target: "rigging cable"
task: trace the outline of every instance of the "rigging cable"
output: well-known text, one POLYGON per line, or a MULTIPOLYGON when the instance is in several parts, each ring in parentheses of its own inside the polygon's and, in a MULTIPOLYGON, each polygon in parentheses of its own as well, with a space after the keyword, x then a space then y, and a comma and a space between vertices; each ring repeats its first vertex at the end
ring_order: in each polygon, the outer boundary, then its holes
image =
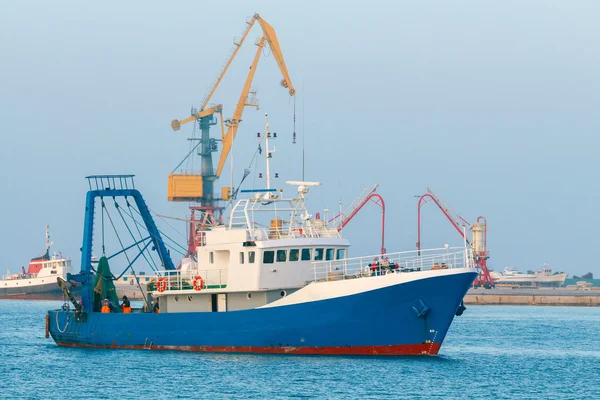
POLYGON ((105 237, 104 220, 105 204, 103 198, 101 198, 102 213, 101 214, 101 225, 102 245, 102 255, 105 256, 105 237))
MULTIPOLYGON (((115 226, 111 216, 110 215, 107 210, 107 215, 112 226, 116 236, 120 244, 129 266, 133 271, 133 267, 122 241, 115 226)), ((146 296, 141 296, 144 298, 144 301, 147 305, 149 309, 150 305, 146 296)), ((136 276, 136 281, 140 290, 143 293, 141 286, 136 276)), ((104 203, 103 201, 103 205, 104 207, 104 203)), ((114 275, 113 273, 113 277, 114 279, 114 275)), ((116 199, 115 202, 116 204, 116 199)), ((135 272, 134 275, 135 277, 135 272)))
MULTIPOLYGON (((158 233, 162 234, 163 236, 171 241, 176 245, 185 251, 184 252, 184 253, 181 252, 177 250, 177 249, 170 245, 165 242, 163 242, 166 246, 170 247, 173 250, 182 255, 184 255, 187 250, 186 248, 182 246, 174 240, 167 235, 157 227, 156 230, 157 228, 158 233)), ((134 222, 139 225, 147 231, 149 232, 147 228, 138 222, 137 220, 133 219, 134 222)), ((131 209, 141 216, 141 215, 139 211, 132 207, 131 209)))
MULTIPOLYGON (((123 215, 121 211, 121 208, 115 198, 114 204, 123 222, 134 242, 138 241, 136 237, 134 235, 129 226, 125 220, 123 215)), ((158 268, 153 268, 153 265, 149 262, 144 252, 147 247, 147 246, 143 249, 142 250, 139 243, 137 243, 136 246, 150 267, 155 270, 156 273, 157 269, 158 268)), ((134 276, 136 276, 136 274, 133 268, 133 266, 131 266, 131 270, 132 270, 134 276)), ((143 237, 139 231, 140 236, 143 240, 143 237)), ((128 204, 129 204, 127 200, 126 198, 127 205, 128 204)), ((154 264, 154 260, 152 260, 153 262, 154 264)), ((154 267, 156 267, 155 263, 154 267)), ((150 258, 152 259, 151 255, 150 258)))
MULTIPOLYGON (((151 264, 151 268, 155 271, 158 271, 158 267, 156 264, 156 263, 151 255, 151 253, 149 253, 150 255, 150 260, 152 261, 153 267, 151 264)), ((143 237, 137 223, 135 223, 136 229, 141 238, 142 237, 143 237)), ((129 216, 133 221, 132 213, 130 212, 124 211, 128 217, 129 216)), ((131 206, 127 198, 126 199, 126 203, 129 209, 131 209, 131 206)), ((146 260, 148 262, 145 256, 144 257, 146 260)))

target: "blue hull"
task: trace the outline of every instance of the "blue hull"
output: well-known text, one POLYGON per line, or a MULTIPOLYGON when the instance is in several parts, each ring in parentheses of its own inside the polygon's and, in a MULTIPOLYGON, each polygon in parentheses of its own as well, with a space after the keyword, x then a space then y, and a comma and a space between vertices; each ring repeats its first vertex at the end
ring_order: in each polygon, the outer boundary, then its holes
POLYGON ((116 314, 86 313, 86 321, 76 319, 74 313, 57 310, 48 312, 50 333, 57 344, 64 346, 102 347, 111 348, 138 348, 197 351, 318 354, 437 354, 460 303, 477 274, 473 272, 427 278, 352 295, 325 300, 283 306, 226 312, 168 313, 158 314, 146 313, 116 314), (417 311, 424 306, 430 311, 419 317, 417 311))

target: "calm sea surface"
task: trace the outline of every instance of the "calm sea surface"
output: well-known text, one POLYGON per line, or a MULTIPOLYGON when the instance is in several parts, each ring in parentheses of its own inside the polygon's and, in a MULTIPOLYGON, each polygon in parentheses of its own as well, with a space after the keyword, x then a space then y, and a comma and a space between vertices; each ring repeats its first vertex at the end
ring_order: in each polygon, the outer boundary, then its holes
POLYGON ((488 398, 511 399, 600 399, 600 308, 537 307, 519 306, 470 306, 463 316, 456 318, 438 357, 404 357, 394 358, 204 354, 194 353, 58 348, 51 339, 44 339, 45 310, 59 307, 62 302, 22 301, 0 300, 0 398, 85 398, 152 399, 167 398, 234 399, 322 398, 327 399, 395 399, 406 398, 473 399, 488 398))

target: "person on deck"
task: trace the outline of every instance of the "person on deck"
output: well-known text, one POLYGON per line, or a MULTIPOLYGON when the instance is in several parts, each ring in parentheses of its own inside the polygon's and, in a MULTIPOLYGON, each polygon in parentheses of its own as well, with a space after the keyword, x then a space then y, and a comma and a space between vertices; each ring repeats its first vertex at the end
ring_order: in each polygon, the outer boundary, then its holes
POLYGON ((153 312, 156 313, 160 313, 159 302, 158 298, 154 300, 153 312))
POLYGON ((111 313, 108 299, 104 299, 103 301, 103 305, 101 309, 101 313, 111 313))
POLYGON ((124 295, 122 298, 122 302, 121 307, 123 313, 131 313, 131 307, 130 302, 127 297, 127 296, 124 295))

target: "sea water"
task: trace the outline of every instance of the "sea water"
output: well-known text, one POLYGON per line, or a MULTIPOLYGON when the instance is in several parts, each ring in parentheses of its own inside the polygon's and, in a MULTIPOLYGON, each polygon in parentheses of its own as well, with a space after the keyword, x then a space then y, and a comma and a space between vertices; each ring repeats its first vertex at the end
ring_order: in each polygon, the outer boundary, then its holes
POLYGON ((213 399, 274 399, 297 398, 320 399, 479 399, 486 398, 509 399, 600 399, 600 308, 524 306, 469 306, 463 316, 455 319, 438 356, 422 357, 362 357, 208 354, 165 351, 58 348, 52 340, 44 338, 45 310, 60 307, 61 302, 0 300, 0 398, 77 399, 81 398, 150 399, 176 398, 213 399))

